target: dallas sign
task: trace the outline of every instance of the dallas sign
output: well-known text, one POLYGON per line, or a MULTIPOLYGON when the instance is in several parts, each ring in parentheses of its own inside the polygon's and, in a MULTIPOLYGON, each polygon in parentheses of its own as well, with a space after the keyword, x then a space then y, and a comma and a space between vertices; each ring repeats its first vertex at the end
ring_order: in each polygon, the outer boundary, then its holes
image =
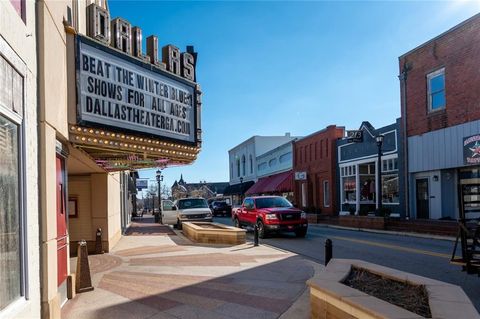
MULTIPOLYGON (((102 33, 109 36, 109 30, 100 30, 90 35, 95 41, 83 36, 77 35, 77 90, 78 94, 77 121, 81 124, 106 127, 119 131, 127 130, 133 133, 155 137, 168 138, 179 141, 194 143, 196 138, 196 108, 199 103, 197 95, 199 91, 194 80, 195 68, 193 54, 185 53, 180 54, 177 48, 169 45, 164 48, 164 63, 159 63, 157 57, 144 56, 141 50, 141 32, 138 38, 138 28, 134 28, 136 35, 133 42, 130 26, 123 20, 117 18, 111 23, 115 33, 112 43, 101 37, 102 33), (119 23, 122 28, 116 28, 119 23), (132 47, 136 49, 134 54, 132 47)), ((105 26, 110 24, 109 17, 106 12, 94 4, 88 10, 92 11, 90 23, 105 26), (95 19, 105 19, 104 23, 100 23, 95 19)), ((152 43, 148 43, 150 54, 157 54, 156 48, 152 49, 152 43)))

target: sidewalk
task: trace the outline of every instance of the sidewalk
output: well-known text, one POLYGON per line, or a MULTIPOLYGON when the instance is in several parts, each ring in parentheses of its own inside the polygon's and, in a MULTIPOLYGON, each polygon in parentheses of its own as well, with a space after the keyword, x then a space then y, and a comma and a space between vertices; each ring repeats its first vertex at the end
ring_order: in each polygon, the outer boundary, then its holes
MULTIPOLYGON (((123 237, 111 254, 89 256, 94 291, 76 295, 74 299, 69 301, 62 309, 62 318, 77 319, 99 318, 104 319, 126 319, 201 318, 210 319, 277 318, 283 314, 282 318, 309 318, 308 297, 305 282, 323 267, 296 255, 261 245, 255 248, 251 243, 237 246, 199 245, 191 242, 178 232, 173 232, 169 227, 153 224, 153 218, 145 217, 142 222, 134 222, 127 235, 123 237)), ((72 259, 72 267, 75 267, 76 259, 72 259)))

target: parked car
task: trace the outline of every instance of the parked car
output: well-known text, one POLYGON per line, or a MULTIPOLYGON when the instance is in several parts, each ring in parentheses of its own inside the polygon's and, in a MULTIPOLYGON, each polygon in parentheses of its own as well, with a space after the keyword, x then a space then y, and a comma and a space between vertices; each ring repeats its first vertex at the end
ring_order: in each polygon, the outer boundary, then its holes
POLYGON ((287 200, 280 196, 260 196, 256 197, 246 197, 241 207, 235 208, 232 212, 232 218, 235 226, 240 228, 243 226, 252 226, 257 225, 260 238, 266 238, 270 233, 279 232, 295 232, 297 237, 305 237, 308 229, 308 223, 306 213, 295 207, 287 200))
POLYGON ((180 199, 174 202, 170 200, 162 200, 162 223, 166 225, 175 225, 178 229, 182 229, 182 222, 191 221, 212 221, 212 214, 205 199, 201 198, 183 198, 185 199, 180 199))
POLYGON ((210 208, 213 214, 213 216, 221 215, 226 216, 231 216, 232 208, 226 201, 215 201, 211 203, 210 208))

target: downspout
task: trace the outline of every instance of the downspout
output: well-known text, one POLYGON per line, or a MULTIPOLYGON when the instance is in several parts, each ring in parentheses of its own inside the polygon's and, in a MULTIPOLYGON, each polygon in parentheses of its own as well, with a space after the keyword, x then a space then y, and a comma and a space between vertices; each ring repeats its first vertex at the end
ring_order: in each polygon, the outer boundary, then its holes
POLYGON ((405 61, 401 72, 399 76, 398 75, 401 85, 401 101, 402 103, 401 108, 402 124, 403 128, 402 132, 403 146, 403 156, 404 178, 404 199, 405 205, 406 219, 409 220, 411 216, 410 215, 409 191, 408 152, 407 120, 407 74, 411 69, 411 65, 405 61))
POLYGON ((43 272, 44 270, 44 261, 45 257, 43 255, 43 220, 44 222, 42 207, 42 200, 41 191, 42 179, 46 177, 41 175, 42 167, 41 143, 42 135, 40 122, 41 106, 41 93, 40 78, 41 74, 40 59, 40 23, 39 8, 40 2, 35 0, 35 25, 36 47, 36 68, 37 74, 36 78, 37 108, 37 138, 38 136, 37 144, 38 148, 37 152, 38 184, 37 182, 38 205, 39 242, 39 270, 40 292, 40 303, 41 319, 48 315, 48 308, 43 301, 44 292, 47 286, 44 280, 43 272))

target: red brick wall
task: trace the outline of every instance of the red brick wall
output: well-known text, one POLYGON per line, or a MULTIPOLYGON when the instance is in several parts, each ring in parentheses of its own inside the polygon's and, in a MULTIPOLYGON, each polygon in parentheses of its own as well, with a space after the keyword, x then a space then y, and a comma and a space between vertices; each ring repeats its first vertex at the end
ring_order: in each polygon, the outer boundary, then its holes
POLYGON ((331 215, 335 214, 339 211, 336 206, 336 147, 335 141, 344 136, 344 128, 332 125, 323 130, 298 141, 293 144, 293 166, 294 172, 307 171, 307 181, 295 181, 294 193, 296 205, 305 209, 309 208, 320 209, 321 213, 331 215), (329 181, 330 199, 330 207, 324 207, 323 188, 323 180, 329 181), (301 183, 307 183, 308 194, 306 207, 302 207, 301 188, 301 183))
POLYGON ((411 66, 411 70, 407 74, 407 135, 412 136, 480 119, 480 15, 476 15, 462 24, 426 44, 399 58, 400 73, 402 70, 405 62, 411 66), (427 82, 426 78, 427 74, 443 67, 445 68, 445 86, 446 106, 444 110, 428 114, 427 82))

